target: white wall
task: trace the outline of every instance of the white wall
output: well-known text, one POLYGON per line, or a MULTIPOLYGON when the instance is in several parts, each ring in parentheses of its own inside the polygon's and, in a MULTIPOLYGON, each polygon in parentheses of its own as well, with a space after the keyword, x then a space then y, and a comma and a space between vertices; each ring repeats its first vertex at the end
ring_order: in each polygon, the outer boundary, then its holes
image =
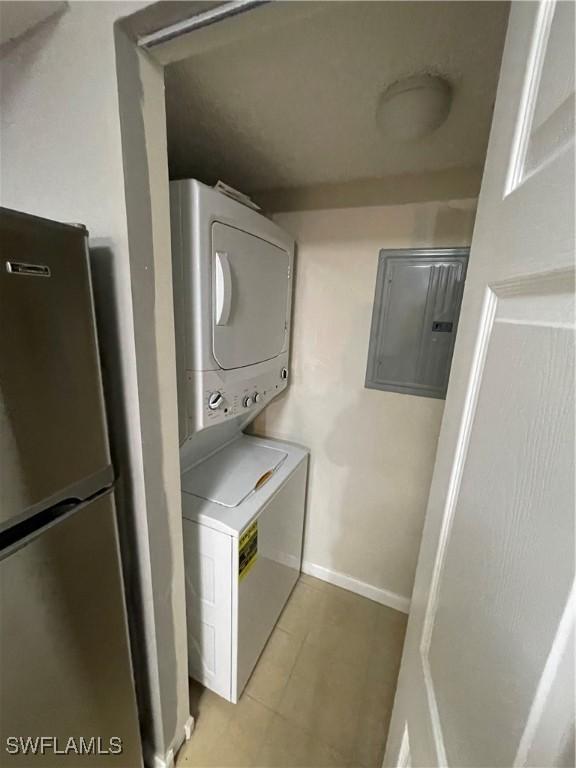
MULTIPOLYGON (((61 13, 35 27, 18 40, 2 47, 1 195, 3 205, 61 221, 83 222, 89 229, 106 390, 115 462, 118 473, 119 521, 125 535, 123 554, 128 591, 138 611, 139 632, 134 649, 139 672, 139 701, 145 730, 147 761, 159 765, 184 738, 183 725, 189 713, 185 627, 174 356, 166 160, 161 71, 143 58, 120 32, 118 38, 118 65, 113 22, 147 5, 135 2, 71 2, 61 13), (156 195, 154 215, 146 217, 146 195, 156 195), (141 112, 152 112, 156 118, 143 130, 141 112), (145 191, 137 189, 139 181, 148 185, 145 191), (122 154, 131 143, 132 154, 122 154), (119 98, 118 75, 123 89, 119 98), (155 100, 148 103, 151 89, 155 100)), ((19 12, 17 4, 0 5, 1 16, 19 12)))
POLYGON ((444 401, 379 391, 363 388, 379 249, 386 248, 469 245, 475 213, 475 200, 448 203, 426 203, 277 214, 274 219, 297 239, 298 243, 290 387, 257 418, 252 428, 255 433, 301 442, 312 450, 304 558, 311 572, 329 578, 341 573, 349 579, 340 582, 379 600, 405 608, 410 597, 444 401))

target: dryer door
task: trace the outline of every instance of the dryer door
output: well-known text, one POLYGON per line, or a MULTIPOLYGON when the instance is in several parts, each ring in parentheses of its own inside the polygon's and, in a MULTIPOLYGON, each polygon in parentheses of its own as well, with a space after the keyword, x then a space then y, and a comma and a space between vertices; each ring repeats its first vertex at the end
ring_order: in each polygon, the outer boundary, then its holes
POLYGON ((289 254, 284 250, 262 239, 230 226, 216 222, 212 225, 213 293, 213 351, 215 359, 222 368, 231 369, 250 365, 278 356, 284 347, 289 296, 290 262, 289 254))

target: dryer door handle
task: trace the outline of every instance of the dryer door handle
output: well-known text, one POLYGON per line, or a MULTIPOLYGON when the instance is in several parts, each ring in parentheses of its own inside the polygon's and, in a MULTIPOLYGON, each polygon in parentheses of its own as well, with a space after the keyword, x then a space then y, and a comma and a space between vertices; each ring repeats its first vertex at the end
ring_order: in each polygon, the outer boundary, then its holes
POLYGON ((215 252, 215 295, 216 325, 221 326, 227 325, 230 316, 232 300, 232 278, 228 254, 222 251, 215 252))

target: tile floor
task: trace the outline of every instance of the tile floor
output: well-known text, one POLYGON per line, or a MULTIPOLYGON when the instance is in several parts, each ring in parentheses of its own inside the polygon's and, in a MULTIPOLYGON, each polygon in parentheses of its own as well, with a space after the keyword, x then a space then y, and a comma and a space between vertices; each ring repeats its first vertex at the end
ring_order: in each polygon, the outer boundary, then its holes
POLYGON ((197 722, 191 740, 180 750, 176 768, 251 766, 297 768, 323 768, 333 766, 380 768, 392 705, 407 617, 403 614, 308 576, 302 575, 281 617, 238 704, 231 704, 195 683, 191 683, 191 707, 197 722))

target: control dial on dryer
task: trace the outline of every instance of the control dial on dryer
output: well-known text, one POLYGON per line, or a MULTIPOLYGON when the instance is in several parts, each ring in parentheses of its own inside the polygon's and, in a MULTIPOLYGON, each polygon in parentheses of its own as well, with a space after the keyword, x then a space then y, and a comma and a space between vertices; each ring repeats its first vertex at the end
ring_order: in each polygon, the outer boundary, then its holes
POLYGON ((224 398, 221 392, 215 391, 210 394, 208 401, 208 406, 210 410, 216 410, 220 408, 224 402, 224 398))
POLYGON ((252 397, 254 403, 256 403, 256 404, 262 401, 262 397, 261 393, 257 392, 255 392, 252 397))
POLYGON ((245 408, 250 408, 253 404, 253 398, 250 396, 245 396, 242 401, 245 408))

